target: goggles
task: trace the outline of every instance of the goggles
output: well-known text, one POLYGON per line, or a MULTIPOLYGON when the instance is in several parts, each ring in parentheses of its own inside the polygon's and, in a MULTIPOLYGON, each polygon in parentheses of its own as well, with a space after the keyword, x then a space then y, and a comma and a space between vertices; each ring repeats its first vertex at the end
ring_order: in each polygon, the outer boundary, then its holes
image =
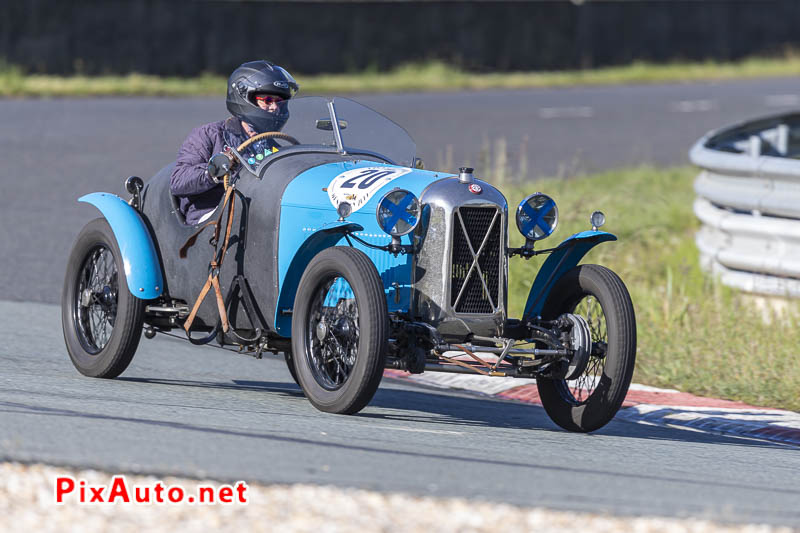
POLYGON ((274 95, 266 94, 258 94, 254 96, 256 102, 263 102, 268 105, 275 103, 276 104, 283 102, 284 100, 282 97, 274 95))

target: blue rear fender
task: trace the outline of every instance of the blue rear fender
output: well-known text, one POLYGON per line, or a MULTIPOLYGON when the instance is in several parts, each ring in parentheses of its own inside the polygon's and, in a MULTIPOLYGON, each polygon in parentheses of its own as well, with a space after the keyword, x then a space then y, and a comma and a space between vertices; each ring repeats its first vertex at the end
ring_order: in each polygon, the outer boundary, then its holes
POLYGON ((548 257, 540 269, 531 287, 523 315, 523 320, 540 315, 551 289, 563 275, 576 266, 585 255, 594 247, 601 242, 618 240, 616 236, 606 232, 592 230, 577 233, 564 240, 548 257))
POLYGON ((109 224, 117 241, 121 254, 129 292, 136 297, 145 300, 156 298, 162 294, 164 285, 161 265, 150 232, 138 212, 118 196, 107 193, 92 193, 79 198, 78 201, 88 203, 98 208, 109 224))

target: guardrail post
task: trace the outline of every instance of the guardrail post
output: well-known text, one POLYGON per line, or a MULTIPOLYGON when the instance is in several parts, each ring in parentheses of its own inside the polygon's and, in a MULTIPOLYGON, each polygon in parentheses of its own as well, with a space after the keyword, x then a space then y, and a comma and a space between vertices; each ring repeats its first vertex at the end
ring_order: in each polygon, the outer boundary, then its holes
POLYGON ((776 149, 781 156, 785 157, 788 155, 789 137, 790 129, 788 124, 782 124, 778 126, 777 131, 776 149))
POLYGON ((748 154, 752 157, 758 157, 761 155, 762 147, 762 138, 758 135, 751 135, 749 138, 748 154))

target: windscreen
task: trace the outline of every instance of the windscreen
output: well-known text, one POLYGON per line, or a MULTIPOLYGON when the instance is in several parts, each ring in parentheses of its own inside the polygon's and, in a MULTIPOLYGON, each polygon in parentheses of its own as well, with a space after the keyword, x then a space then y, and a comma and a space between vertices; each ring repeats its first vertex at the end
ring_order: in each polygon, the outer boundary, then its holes
MULTIPOLYGON (((347 98, 303 97, 281 102, 274 113, 281 118, 275 124, 282 124, 279 131, 296 139, 301 147, 337 146, 329 102, 332 102, 343 144, 346 151, 363 151, 376 153, 400 166, 413 166, 416 153, 416 145, 404 129, 381 114, 365 106, 347 98)), ((274 148, 263 149, 259 146, 257 151, 263 156, 252 161, 251 168, 260 166, 266 163, 274 152, 293 144, 279 137, 270 142, 274 148)))
POLYGON ((383 115, 357 102, 346 98, 336 97, 333 101, 338 120, 347 124, 346 128, 341 130, 344 147, 365 149, 385 156, 397 164, 404 166, 412 166, 416 155, 416 145, 408 133, 401 127, 383 115))
POLYGON ((295 138, 303 145, 313 145, 336 146, 333 129, 324 129, 330 122, 330 115, 328 107, 328 99, 321 97, 303 97, 289 100, 281 104, 287 107, 289 118, 281 131, 295 138))

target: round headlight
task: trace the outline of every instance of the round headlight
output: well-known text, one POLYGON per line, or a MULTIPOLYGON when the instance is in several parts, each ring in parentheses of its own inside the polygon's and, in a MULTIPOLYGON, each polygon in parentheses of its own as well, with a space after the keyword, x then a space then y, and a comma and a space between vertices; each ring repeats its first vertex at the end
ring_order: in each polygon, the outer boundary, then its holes
POLYGON ((556 228, 558 221, 558 210, 555 202, 547 195, 540 193, 534 193, 526 198, 519 206, 517 210, 516 219, 517 226, 519 230, 527 240, 536 241, 551 235, 556 228))
POLYGON ((395 189, 383 196, 378 205, 376 213, 378 223, 382 230, 394 237, 398 237, 409 233, 414 230, 418 223, 420 218, 420 203, 414 194, 406 190, 400 189, 395 189))

